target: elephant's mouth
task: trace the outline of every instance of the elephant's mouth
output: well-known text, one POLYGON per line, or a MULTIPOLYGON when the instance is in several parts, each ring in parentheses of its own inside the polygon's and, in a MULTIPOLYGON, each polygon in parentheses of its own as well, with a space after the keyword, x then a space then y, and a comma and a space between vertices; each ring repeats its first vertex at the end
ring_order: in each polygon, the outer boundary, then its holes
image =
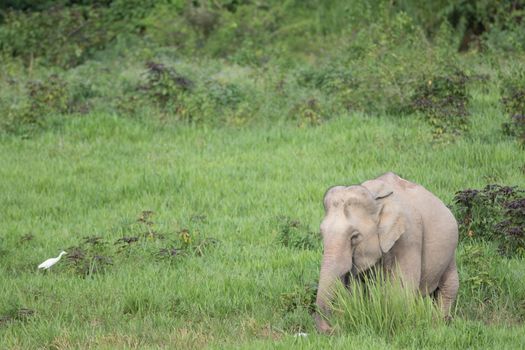
POLYGON ((341 278, 341 280, 346 289, 349 289, 350 285, 351 272, 346 272, 341 278))
POLYGON ((368 280, 373 277, 376 272, 376 269, 380 266, 381 262, 380 260, 379 262, 366 269, 362 270, 358 269, 354 264, 348 273, 343 274, 340 278, 345 287, 349 289, 353 279, 362 282, 368 280))

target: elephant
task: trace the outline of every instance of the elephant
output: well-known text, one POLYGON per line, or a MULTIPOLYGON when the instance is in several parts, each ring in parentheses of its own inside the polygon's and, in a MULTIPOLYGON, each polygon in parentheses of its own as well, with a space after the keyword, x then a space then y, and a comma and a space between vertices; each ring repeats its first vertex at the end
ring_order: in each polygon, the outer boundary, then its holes
POLYGON ((333 288, 336 281, 340 280, 344 283, 355 280, 375 267, 379 267, 391 276, 399 277, 404 288, 410 288, 424 296, 431 295, 436 297, 445 318, 450 318, 450 311, 458 293, 459 281, 455 258, 455 253, 458 241, 458 225, 452 213, 442 201, 422 186, 405 180, 393 173, 387 173, 377 178, 363 182, 361 185, 343 186, 335 186, 328 189, 324 196, 325 215, 320 226, 323 243, 323 254, 316 300, 317 310, 314 316, 317 328, 320 332, 329 333, 332 329, 326 318, 330 313, 330 302, 333 298, 333 288))

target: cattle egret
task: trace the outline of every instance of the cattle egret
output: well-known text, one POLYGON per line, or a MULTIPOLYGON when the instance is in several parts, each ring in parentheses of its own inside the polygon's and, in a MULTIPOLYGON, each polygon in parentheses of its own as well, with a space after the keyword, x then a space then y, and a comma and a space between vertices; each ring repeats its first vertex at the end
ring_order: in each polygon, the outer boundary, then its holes
POLYGON ((57 263, 61 258, 63 256, 61 255, 68 254, 64 251, 62 251, 59 255, 58 257, 48 259, 39 265, 38 264, 38 269, 42 269, 46 270, 57 263))

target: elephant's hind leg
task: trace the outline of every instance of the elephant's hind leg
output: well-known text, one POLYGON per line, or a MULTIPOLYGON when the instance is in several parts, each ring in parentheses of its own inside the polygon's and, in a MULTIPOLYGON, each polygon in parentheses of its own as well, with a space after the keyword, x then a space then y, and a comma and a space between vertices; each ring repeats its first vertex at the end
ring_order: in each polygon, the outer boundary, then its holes
POLYGON ((446 319, 450 319, 451 315, 451 309, 457 295, 459 287, 459 281, 457 269, 454 258, 442 276, 438 285, 437 294, 436 298, 444 315, 446 319))

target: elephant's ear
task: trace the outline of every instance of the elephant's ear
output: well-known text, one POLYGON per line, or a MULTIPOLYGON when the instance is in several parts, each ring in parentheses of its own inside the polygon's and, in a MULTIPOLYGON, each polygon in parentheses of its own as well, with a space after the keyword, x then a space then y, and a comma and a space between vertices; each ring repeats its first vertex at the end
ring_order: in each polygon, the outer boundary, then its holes
POLYGON ((380 199, 385 198, 391 195, 393 192, 389 185, 384 182, 385 181, 377 180, 369 180, 365 182, 362 185, 370 191, 372 195, 376 200, 380 199))
POLYGON ((394 193, 390 185, 384 181, 375 179, 364 182, 362 186, 366 187, 371 193, 377 204, 377 211, 376 213, 378 222, 379 238, 380 246, 383 253, 387 253, 406 230, 406 221, 405 216, 401 208, 396 204, 395 199, 390 196, 394 193))
MULTIPOLYGON (((404 213, 398 206, 393 203, 378 203, 381 207, 379 214, 379 219, 378 230, 380 247, 383 253, 387 253, 406 230, 406 221, 404 213)), ((378 198, 376 201, 383 202, 383 198, 378 198)))

